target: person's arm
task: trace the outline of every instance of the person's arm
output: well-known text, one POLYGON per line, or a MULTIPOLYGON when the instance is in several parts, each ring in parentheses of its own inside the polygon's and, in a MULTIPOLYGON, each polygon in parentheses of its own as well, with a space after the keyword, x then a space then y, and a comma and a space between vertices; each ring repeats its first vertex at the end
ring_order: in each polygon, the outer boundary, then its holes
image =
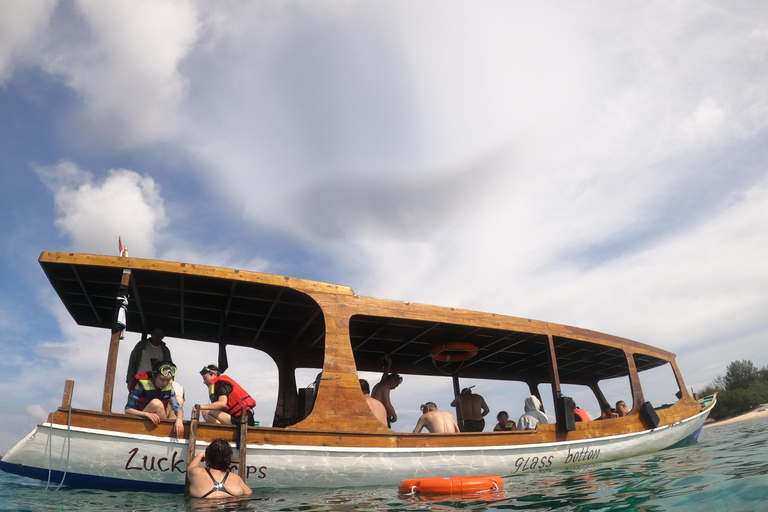
POLYGON ((147 418, 157 425, 160 423, 160 417, 155 413, 150 413, 143 411, 137 409, 140 396, 140 391, 138 385, 130 392, 124 413, 147 418))
POLYGON ((387 412, 387 417, 391 424, 397 421, 397 415, 395 410, 391 403, 390 398, 390 393, 391 389, 387 386, 384 386, 382 390, 382 399, 381 401, 385 408, 387 412))
POLYGON ((198 468, 202 469, 200 465, 204 456, 205 452, 201 451, 201 452, 197 453, 188 466, 187 469, 190 470, 197 468, 198 468))
POLYGON ((425 416, 426 415, 422 415, 419 419, 416 426, 413 431, 413 433, 420 433, 421 431, 425 426, 424 418, 425 416))
POLYGON ((380 382, 382 382, 386 381, 388 376, 390 372, 392 363, 391 358, 389 355, 385 355, 384 357, 386 364, 384 367, 384 371, 380 380, 380 382))
POLYGON ((460 430, 455 420, 453 420, 453 428, 454 428, 453 432, 456 433, 460 432, 460 430))
POLYGON ((482 409, 482 416, 485 417, 490 411, 490 409, 484 399, 483 397, 481 405, 482 409))
POLYGON ((243 495, 251 495, 253 491, 252 490, 236 473, 232 473, 230 477, 231 479, 233 475, 234 476, 237 476, 238 484, 239 487, 243 495))
POLYGON ((456 395, 456 396, 452 402, 451 402, 450 406, 452 407, 456 407, 459 402, 459 396, 461 395, 456 395))
POLYGON ((179 405, 174 391, 172 390, 171 396, 169 400, 172 410, 176 413, 176 418, 174 426, 174 430, 176 434, 177 438, 181 439, 184 435, 183 416, 183 410, 179 405))
POLYGON ((216 401, 208 404, 204 404, 200 405, 201 410, 221 410, 225 409, 228 399, 227 395, 220 395, 216 401))

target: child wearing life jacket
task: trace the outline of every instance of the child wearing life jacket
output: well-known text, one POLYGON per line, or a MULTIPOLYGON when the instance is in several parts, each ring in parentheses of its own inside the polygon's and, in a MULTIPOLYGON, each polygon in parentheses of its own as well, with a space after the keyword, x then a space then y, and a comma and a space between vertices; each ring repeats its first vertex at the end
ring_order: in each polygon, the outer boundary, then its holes
POLYGON ((176 371, 176 367, 171 361, 158 361, 154 363, 152 371, 144 372, 137 374, 134 379, 135 383, 130 392, 124 413, 150 419, 155 425, 159 425, 161 420, 175 419, 174 430, 177 437, 182 439, 184 434, 183 419, 183 411, 177 400, 172 384, 176 371))

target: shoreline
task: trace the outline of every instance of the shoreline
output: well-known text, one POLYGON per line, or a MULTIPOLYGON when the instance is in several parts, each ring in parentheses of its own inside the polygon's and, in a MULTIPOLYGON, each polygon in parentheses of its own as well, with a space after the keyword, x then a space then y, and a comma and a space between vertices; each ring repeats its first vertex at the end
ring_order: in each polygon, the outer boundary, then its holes
POLYGON ((759 407, 741 415, 717 421, 705 423, 704 428, 726 425, 768 416, 768 407, 759 407))

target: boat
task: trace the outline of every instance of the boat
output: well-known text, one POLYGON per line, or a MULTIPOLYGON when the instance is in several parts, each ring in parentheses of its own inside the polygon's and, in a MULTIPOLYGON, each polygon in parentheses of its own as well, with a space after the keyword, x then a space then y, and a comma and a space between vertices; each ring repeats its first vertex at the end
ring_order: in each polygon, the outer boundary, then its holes
POLYGON ((71 408, 72 381, 67 381, 62 405, 0 459, 2 471, 74 487, 179 491, 184 485, 187 455, 222 437, 241 449, 244 459, 234 466, 253 489, 291 487, 328 488, 395 485, 406 479, 485 475, 511 476, 554 471, 649 453, 695 440, 716 401, 704 405, 688 393, 673 353, 624 338, 560 324, 461 309, 358 296, 349 287, 289 277, 217 267, 128 257, 43 251, 38 260, 52 286, 77 325, 103 328, 108 345, 102 411, 71 408), (270 355, 278 368, 278 398, 272 426, 243 427, 186 420, 184 439, 175 438, 172 421, 154 423, 111 410, 119 343, 124 331, 144 334, 161 321, 168 337, 217 344, 220 366, 226 366, 227 346, 250 347, 270 355), (378 421, 369 408, 358 381, 358 371, 381 371, 381 355, 387 355, 402 375, 440 376, 450 374, 456 395, 463 379, 526 383, 534 396, 551 393, 554 410, 547 411, 554 421, 526 431, 436 433, 397 433, 378 421), (590 421, 574 421, 573 400, 561 390, 576 385, 590 390, 600 404, 607 403, 601 384, 623 380, 631 391, 630 412, 622 417, 590 421), (675 400, 654 405, 644 397, 644 374, 664 367, 674 376, 675 400), (322 386, 310 389, 296 387, 296 368, 315 368, 322 371, 322 386))

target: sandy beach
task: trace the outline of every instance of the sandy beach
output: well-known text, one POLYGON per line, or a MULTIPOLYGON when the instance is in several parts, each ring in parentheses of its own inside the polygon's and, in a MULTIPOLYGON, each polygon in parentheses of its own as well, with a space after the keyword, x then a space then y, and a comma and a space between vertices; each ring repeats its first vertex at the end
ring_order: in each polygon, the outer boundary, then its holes
POLYGON ((730 418, 718 421, 707 423, 704 426, 704 428, 714 427, 724 425, 750 420, 763 417, 768 416, 768 407, 759 407, 744 414, 730 418))

